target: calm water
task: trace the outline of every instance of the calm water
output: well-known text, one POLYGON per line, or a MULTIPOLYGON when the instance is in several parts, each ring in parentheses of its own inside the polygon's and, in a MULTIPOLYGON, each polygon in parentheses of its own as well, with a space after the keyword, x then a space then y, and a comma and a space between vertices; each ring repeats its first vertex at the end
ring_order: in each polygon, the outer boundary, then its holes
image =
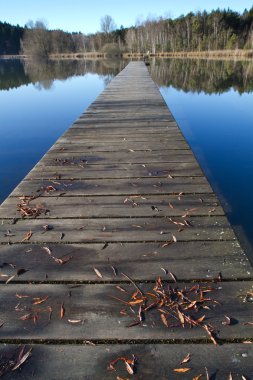
MULTIPOLYGON (((253 255, 253 150, 253 62, 212 61, 175 59, 169 60, 152 61, 149 67, 153 78, 159 86, 164 97, 216 192, 218 193, 228 214, 229 218, 247 251, 253 255)), ((66 61, 50 63, 32 62, 23 64, 18 61, 0 61, 0 202, 4 200, 13 189, 55 141, 87 107, 104 88, 107 84, 127 63, 122 61, 102 61, 98 62, 66 61)))

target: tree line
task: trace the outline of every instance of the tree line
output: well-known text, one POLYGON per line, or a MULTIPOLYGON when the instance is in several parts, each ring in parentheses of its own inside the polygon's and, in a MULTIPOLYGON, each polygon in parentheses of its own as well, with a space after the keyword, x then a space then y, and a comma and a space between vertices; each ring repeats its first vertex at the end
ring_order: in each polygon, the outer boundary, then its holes
POLYGON ((18 29, 16 35, 13 31, 5 32, 11 29, 8 23, 0 24, 0 53, 8 54, 12 45, 15 52, 19 43, 19 51, 26 55, 48 56, 57 54, 100 52, 112 55, 119 55, 123 53, 144 54, 148 52, 152 54, 172 52, 208 51, 230 49, 253 49, 253 6, 250 10, 246 10, 241 14, 230 9, 224 10, 217 9, 210 12, 193 12, 175 19, 166 18, 148 19, 129 28, 117 28, 113 19, 107 15, 101 19, 101 31, 94 34, 85 35, 81 33, 68 33, 61 30, 47 30, 46 26, 40 21, 25 26, 25 28, 13 27, 18 29))

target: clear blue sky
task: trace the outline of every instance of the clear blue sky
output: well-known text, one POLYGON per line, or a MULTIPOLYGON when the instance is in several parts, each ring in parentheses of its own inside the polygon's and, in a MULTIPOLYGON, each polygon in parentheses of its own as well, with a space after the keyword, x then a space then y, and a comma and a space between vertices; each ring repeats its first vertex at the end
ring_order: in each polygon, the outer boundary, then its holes
POLYGON ((47 21, 47 25, 49 29, 54 29, 59 28, 68 31, 80 31, 86 34, 95 32, 100 29, 100 18, 107 14, 111 16, 119 28, 121 24, 126 27, 134 25, 137 19, 143 20, 150 16, 166 16, 174 18, 192 11, 197 11, 210 10, 218 8, 230 8, 241 13, 245 8, 250 9, 253 5, 253 1, 247 0, 210 0, 206 1, 200 0, 163 0, 74 0, 0 0, 0 21, 5 21, 15 25, 18 24, 22 26, 29 20, 43 19, 47 21))

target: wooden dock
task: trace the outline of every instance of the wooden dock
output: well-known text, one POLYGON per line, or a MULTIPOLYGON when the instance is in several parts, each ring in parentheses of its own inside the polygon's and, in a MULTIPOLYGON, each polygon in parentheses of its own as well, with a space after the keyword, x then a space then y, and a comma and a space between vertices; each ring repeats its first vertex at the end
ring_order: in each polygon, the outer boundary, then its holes
POLYGON ((1 206, 0 246, 1 300, 0 323, 0 375, 7 379, 113 379, 117 380, 136 379, 253 379, 253 292, 252 269, 226 217, 217 197, 214 193, 143 62, 132 62, 116 77, 90 107, 54 145, 1 206))

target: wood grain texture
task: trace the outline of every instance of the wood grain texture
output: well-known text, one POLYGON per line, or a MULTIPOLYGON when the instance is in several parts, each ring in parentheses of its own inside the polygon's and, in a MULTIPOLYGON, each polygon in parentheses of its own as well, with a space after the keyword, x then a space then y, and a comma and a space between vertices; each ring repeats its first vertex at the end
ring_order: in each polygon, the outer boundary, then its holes
MULTIPOLYGON (((0 319, 5 323, 1 328, 1 339, 58 339, 67 340, 74 339, 83 340, 87 339, 110 340, 143 340, 147 339, 171 341, 175 339, 185 340, 189 339, 193 341, 202 340, 209 341, 209 336, 201 326, 191 328, 186 324, 184 329, 177 320, 168 328, 162 323, 159 311, 155 308, 145 314, 145 323, 131 327, 126 327, 137 319, 138 305, 133 308, 133 313, 127 305, 111 297, 116 297, 128 302, 135 290, 132 284, 122 284, 127 293, 123 293, 116 288, 115 284, 62 285, 46 284, 22 284, 22 286, 10 282, 1 290, 1 300, 5 307, 0 313, 0 319), (39 317, 34 321, 32 317, 27 319, 23 317, 30 313, 39 317), (35 299, 46 299, 42 304, 34 305, 35 299), (61 318, 60 311, 62 303, 65 310, 64 317, 61 318), (68 320, 78 320, 80 323, 72 323, 68 320), (120 313, 122 309, 126 310, 125 315, 120 313)), ((248 292, 253 292, 253 282, 249 281, 243 282, 220 282, 207 285, 208 288, 212 288, 211 297, 217 304, 209 303, 211 309, 198 312, 198 317, 206 315, 206 323, 210 324, 216 331, 217 339, 233 341, 237 339, 247 340, 253 328, 245 323, 252 321, 252 303, 244 301, 248 292), (230 325, 222 324, 227 320, 223 315, 229 315, 236 322, 230 325)), ((192 284, 179 283, 170 285, 172 289, 177 288, 181 290, 192 287, 192 284)), ((153 291, 154 284, 138 284, 144 293, 153 291)))
MULTIPOLYGON (((191 344, 175 344, 171 345, 157 344, 110 344, 105 344, 94 346, 90 346, 84 342, 83 345, 28 345, 26 349, 32 348, 32 352, 30 357, 20 370, 14 371, 6 371, 5 379, 12 380, 25 380, 33 378, 40 380, 48 379, 61 380, 64 376, 64 380, 103 380, 124 379, 148 380, 152 379, 167 380, 192 379, 202 374, 201 380, 206 378, 206 369, 211 379, 220 380, 229 379, 230 371, 233 380, 242 380, 244 375, 246 379, 252 379, 253 375, 252 363, 253 359, 253 346, 248 344, 226 344, 221 347, 214 347, 209 344, 201 344, 197 345, 191 344), (110 362, 119 357, 125 357, 132 360, 132 354, 137 357, 136 373, 130 377, 123 362, 118 362, 115 366, 115 371, 107 370, 110 362), (186 373, 175 373, 174 368, 190 367, 190 371, 186 373), (179 363, 190 353, 190 362, 183 365, 179 363)), ((20 347, 16 345, 8 345, 0 347, 0 356, 6 360, 16 360, 20 351, 20 347)))
POLYGON ((243 251, 237 241, 183 242, 164 246, 160 243, 114 243, 105 241, 101 243, 73 244, 15 244, 2 246, 0 250, 0 259, 1 273, 8 277, 0 277, 0 281, 5 282, 8 278, 16 273, 17 268, 24 268, 28 271, 21 276, 14 277, 16 282, 32 281, 51 282, 68 282, 91 281, 95 282, 99 279, 92 268, 96 267, 101 271, 105 281, 115 281, 120 282, 122 278, 119 274, 122 272, 127 273, 135 280, 156 280, 160 275, 167 279, 172 279, 168 273, 165 277, 165 271, 174 273, 179 281, 186 280, 190 281, 199 280, 216 280, 221 272, 223 280, 249 279, 253 277, 253 272, 243 251), (47 253, 44 247, 48 247, 55 258, 71 258, 65 265, 58 265, 47 253), (113 271, 112 266, 117 270, 117 277, 113 271), (3 263, 11 263, 13 267, 3 263))

